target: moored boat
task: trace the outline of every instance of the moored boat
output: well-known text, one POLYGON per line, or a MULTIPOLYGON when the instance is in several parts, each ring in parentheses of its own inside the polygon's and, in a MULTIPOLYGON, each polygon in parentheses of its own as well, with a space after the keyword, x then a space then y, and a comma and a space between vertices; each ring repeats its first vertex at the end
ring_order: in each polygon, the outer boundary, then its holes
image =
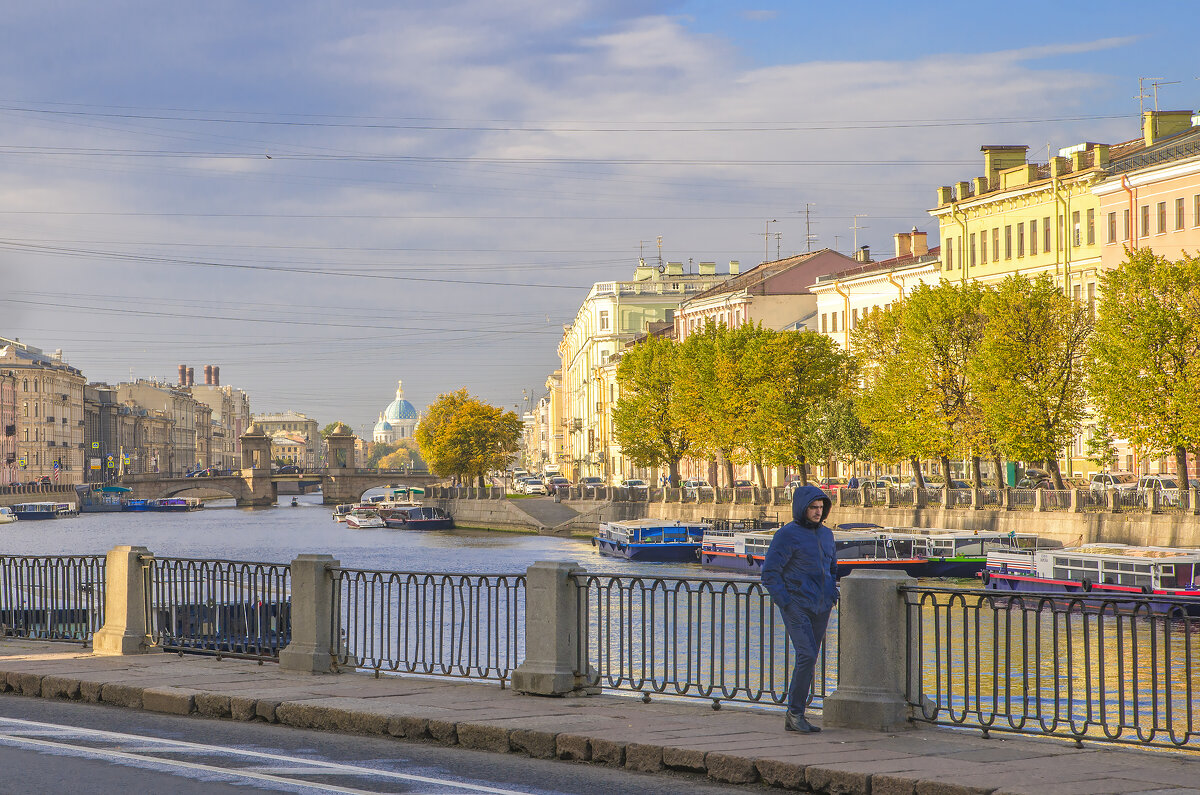
POLYGON ((346 523, 348 527, 355 529, 365 529, 382 528, 386 526, 376 509, 359 506, 352 509, 346 516, 346 523))
POLYGON ((46 520, 59 518, 58 503, 52 502, 33 502, 12 505, 12 513, 20 520, 26 521, 33 520, 46 520))
POLYGON ((16 522, 18 518, 9 507, 3 505, 0 509, 0 524, 6 524, 16 522))
POLYGON ((346 522, 348 514, 356 507, 353 503, 337 504, 332 512, 332 517, 334 521, 341 522, 346 522))
POLYGON ((86 513, 109 512, 118 512, 123 510, 122 501, 126 495, 131 492, 131 488, 114 485, 103 485, 96 483, 89 487, 81 486, 76 488, 79 498, 80 511, 86 513))
POLYGON ((1041 538, 1033 533, 1025 533, 993 531, 964 531, 929 529, 903 529, 907 533, 915 533, 925 538, 924 549, 918 550, 927 562, 920 576, 956 578, 975 577, 984 569, 989 551, 1002 551, 1062 548, 1061 542, 1041 538))
POLYGON ((982 576, 984 588, 1001 592, 1016 593, 1060 594, 1069 599, 1084 599, 1086 608, 1109 612, 1129 612, 1141 610, 1172 615, 1200 615, 1200 549, 1138 546, 1110 543, 1097 543, 1074 548, 1043 550, 989 552, 982 576))
POLYGON ((127 499, 122 502, 122 510, 128 512, 142 512, 151 510, 151 500, 141 499, 127 499))
POLYGON ((203 505, 198 499, 190 498, 177 498, 162 498, 150 501, 148 510, 162 512, 183 512, 195 510, 203 505))
POLYGON ((407 506, 389 510, 381 510, 379 513, 386 527, 393 529, 424 530, 440 530, 453 529, 454 525, 453 518, 441 508, 434 506, 407 506))
POLYGON ((602 555, 644 562, 688 562, 695 561, 699 552, 704 534, 712 526, 706 523, 652 520, 630 520, 601 523, 597 533, 593 538, 593 543, 602 555))

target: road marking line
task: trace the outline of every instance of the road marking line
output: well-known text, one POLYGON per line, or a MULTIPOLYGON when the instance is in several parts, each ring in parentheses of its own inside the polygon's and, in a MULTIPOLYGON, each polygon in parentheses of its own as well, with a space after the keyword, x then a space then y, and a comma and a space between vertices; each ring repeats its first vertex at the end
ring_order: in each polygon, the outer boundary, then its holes
MULTIPOLYGON (((163 759, 101 748, 49 741, 23 736, 24 726, 44 731, 56 729, 66 736, 101 738, 116 738, 122 741, 144 745, 149 737, 5 717, 0 717, 0 723, 17 724, 14 731, 0 733, 0 740, 100 754, 129 759, 273 781, 323 788, 333 792, 374 795, 380 794, 264 775, 258 776, 248 770, 236 768, 224 768, 179 760, 163 759)), ((153 738, 154 744, 160 744, 193 753, 204 751, 225 756, 239 756, 315 768, 313 775, 335 773, 350 774, 460 788, 464 790, 492 795, 527 795, 525 793, 463 782, 319 760, 314 760, 256 751, 175 740, 153 738)))

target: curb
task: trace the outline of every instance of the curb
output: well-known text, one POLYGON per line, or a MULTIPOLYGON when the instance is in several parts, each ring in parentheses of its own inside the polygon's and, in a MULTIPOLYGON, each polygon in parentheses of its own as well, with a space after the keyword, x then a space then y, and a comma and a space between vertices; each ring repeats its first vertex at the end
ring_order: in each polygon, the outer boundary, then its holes
POLYGON ((704 776, 715 782, 731 784, 761 784, 789 790, 840 795, 991 795, 996 789, 961 786, 945 780, 908 778, 895 773, 873 774, 810 764, 651 744, 631 743, 577 734, 525 729, 468 721, 455 722, 411 716, 323 706, 303 701, 279 701, 227 695, 179 687, 148 687, 21 672, 0 672, 0 693, 119 706, 158 713, 244 721, 258 720, 298 728, 434 743, 496 753, 516 753, 535 758, 589 763, 645 773, 669 771, 704 776))

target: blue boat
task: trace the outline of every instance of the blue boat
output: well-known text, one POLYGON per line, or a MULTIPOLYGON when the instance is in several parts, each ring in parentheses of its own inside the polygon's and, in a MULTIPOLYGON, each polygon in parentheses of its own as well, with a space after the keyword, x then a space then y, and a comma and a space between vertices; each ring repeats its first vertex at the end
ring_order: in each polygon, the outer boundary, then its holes
POLYGON ((452 516, 439 507, 414 505, 395 508, 388 510, 380 510, 379 515, 383 520, 386 527, 393 529, 426 530, 447 530, 455 528, 452 516))
POLYGON ((60 516, 58 503, 52 502, 35 502, 29 503, 16 504, 12 506, 12 511, 18 519, 23 521, 56 519, 60 516))
POLYGON ((592 541, 602 555, 642 562, 693 562, 697 560, 704 533, 712 527, 706 523, 667 522, 662 520, 631 520, 601 523, 592 541))
POLYGON ((142 512, 151 510, 151 500, 141 499, 130 499, 122 502, 122 510, 130 512, 142 512))

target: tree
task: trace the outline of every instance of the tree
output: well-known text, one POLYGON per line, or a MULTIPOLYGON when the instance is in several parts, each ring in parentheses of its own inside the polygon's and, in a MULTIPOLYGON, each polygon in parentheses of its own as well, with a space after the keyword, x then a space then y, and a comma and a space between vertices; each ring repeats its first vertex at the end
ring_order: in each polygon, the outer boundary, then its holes
POLYGON ((678 463, 689 450, 691 443, 673 405, 678 395, 675 375, 678 364, 678 344, 669 339, 649 336, 645 341, 625 351, 617 367, 617 381, 621 394, 612 411, 613 435, 621 446, 623 454, 640 466, 667 467, 672 485, 678 483, 678 463))
POLYGON ((369 445, 367 457, 365 464, 366 468, 385 468, 382 463, 383 459, 389 457, 399 449, 399 444, 381 442, 377 442, 369 445))
POLYGON ((416 437, 421 454, 434 474, 444 477, 477 478, 480 486, 484 484, 484 475, 491 470, 504 468, 511 455, 515 452, 521 431, 521 421, 515 413, 485 403, 473 397, 464 388, 451 393, 443 394, 430 406, 426 418, 417 426, 416 437))
POLYGON ((1184 488, 1188 482, 1187 451, 1200 443, 1200 258, 1184 254, 1177 262, 1154 254, 1148 249, 1134 250, 1118 268, 1101 275, 1101 300, 1088 362, 1088 391, 1104 424, 1139 447, 1173 454, 1179 485, 1184 488))
POLYGON ((986 428, 1011 460, 1046 460, 1057 490, 1064 487, 1057 459, 1079 432, 1086 414, 1084 383, 1084 361, 1093 325, 1086 308, 1062 294, 1046 274, 1033 281, 1022 275, 1008 276, 996 290, 987 292, 982 306, 988 318, 978 355, 971 366, 971 376, 986 428))
POLYGON ((349 424, 341 421, 336 421, 326 425, 320 430, 320 434, 323 439, 328 437, 333 433, 337 431, 339 427, 343 427, 348 431, 352 430, 349 424))

